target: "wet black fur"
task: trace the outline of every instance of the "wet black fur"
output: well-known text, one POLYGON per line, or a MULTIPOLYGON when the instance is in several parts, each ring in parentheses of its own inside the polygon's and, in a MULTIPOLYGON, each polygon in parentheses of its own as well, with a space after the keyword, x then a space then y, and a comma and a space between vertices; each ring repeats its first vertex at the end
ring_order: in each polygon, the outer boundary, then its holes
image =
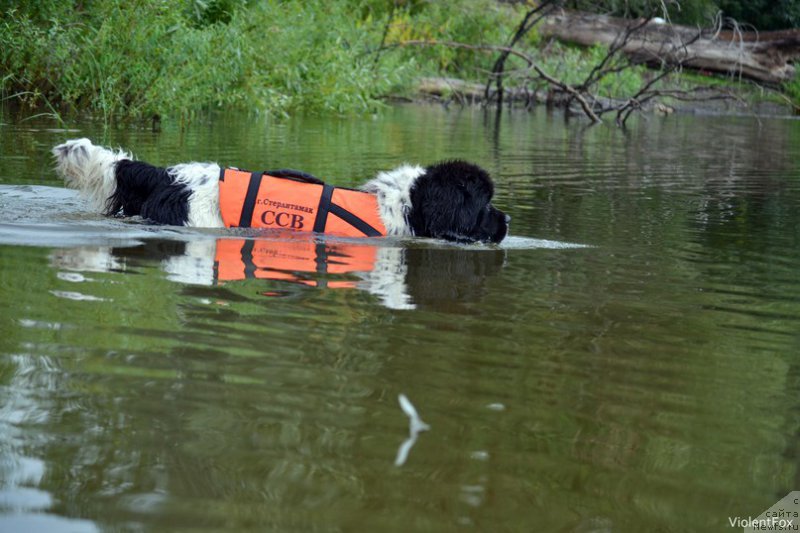
POLYGON ((410 192, 412 207, 408 219, 416 236, 438 238, 460 242, 500 242, 506 236, 508 228, 508 219, 504 213, 490 205, 495 190, 490 176, 482 168, 464 161, 457 160, 443 162, 427 167, 424 174, 416 180, 410 192))
POLYGON ((185 225, 188 220, 188 200, 191 193, 190 189, 174 180, 165 169, 141 162, 124 159, 116 163, 115 172, 117 184, 115 191, 108 200, 105 214, 112 216, 120 214, 124 216, 140 216, 155 223, 171 225, 185 225))

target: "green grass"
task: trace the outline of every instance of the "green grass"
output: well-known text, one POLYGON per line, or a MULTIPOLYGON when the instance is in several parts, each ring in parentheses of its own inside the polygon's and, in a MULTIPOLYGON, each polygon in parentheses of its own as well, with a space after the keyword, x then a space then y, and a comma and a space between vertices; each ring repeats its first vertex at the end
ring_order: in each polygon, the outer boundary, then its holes
POLYGON ((785 95, 790 99, 794 107, 796 112, 800 109, 800 69, 798 69, 795 74, 794 78, 790 81, 784 84, 784 87, 783 87, 785 95))
MULTIPOLYGON (((391 47, 408 40, 454 41, 473 44, 506 44, 526 8, 489 0, 438 2, 420 0, 87 0, 76 3, 53 0, 0 0, 0 97, 52 115, 73 111, 95 115, 107 122, 157 116, 182 120, 211 109, 239 109, 278 116, 301 112, 337 114, 372 112, 381 108, 386 95, 411 94, 419 76, 449 76, 485 82, 496 54, 449 47, 391 47), (376 53, 382 43, 390 47, 376 53)), ((550 74, 569 83, 579 83, 605 54, 603 47, 585 49, 550 43, 544 47, 533 31, 523 46, 550 74)), ((624 97, 636 91, 648 74, 641 66, 604 78, 595 89, 600 96, 624 97)), ((800 90, 797 80, 785 88, 797 102, 800 90)), ((523 66, 511 59, 507 69, 523 66)))
POLYGON ((345 112, 378 106, 377 96, 402 76, 402 68, 389 72, 373 65, 369 58, 354 59, 353 49, 363 49, 376 39, 374 31, 364 31, 341 6, 315 0, 300 2, 260 2, 234 10, 229 21, 200 25, 184 11, 157 1, 93 1, 91 12, 74 14, 71 20, 50 19, 38 22, 22 11, 11 11, 0 25, 0 64, 8 74, 2 79, 5 96, 18 94, 23 103, 37 103, 44 99, 68 107, 88 110, 109 119, 153 115, 185 115, 214 107, 238 107, 279 114, 301 109, 326 112, 345 112))

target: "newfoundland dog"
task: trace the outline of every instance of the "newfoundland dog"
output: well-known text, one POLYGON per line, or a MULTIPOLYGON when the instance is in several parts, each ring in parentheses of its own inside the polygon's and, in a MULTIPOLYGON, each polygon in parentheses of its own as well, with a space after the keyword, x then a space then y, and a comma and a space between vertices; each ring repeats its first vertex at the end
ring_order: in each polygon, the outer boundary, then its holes
POLYGON ((406 165, 378 174, 358 189, 331 186, 305 173, 291 170, 252 172, 210 163, 191 162, 163 168, 134 160, 127 152, 96 146, 88 138, 68 141, 53 148, 58 170, 69 186, 78 189, 96 209, 109 216, 139 216, 154 223, 198 227, 251 227, 278 228, 355 237, 391 235, 427 237, 467 243, 477 242, 498 243, 507 235, 510 218, 491 204, 494 188, 489 174, 476 165, 460 160, 445 161, 426 167, 406 165))

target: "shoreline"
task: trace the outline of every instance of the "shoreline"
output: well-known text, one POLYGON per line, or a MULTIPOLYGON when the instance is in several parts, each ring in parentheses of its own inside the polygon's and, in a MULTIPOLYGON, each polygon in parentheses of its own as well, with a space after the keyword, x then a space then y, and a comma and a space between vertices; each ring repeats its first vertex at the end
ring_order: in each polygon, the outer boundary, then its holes
MULTIPOLYGON (((800 114, 789 105, 766 99, 748 101, 743 97, 725 100, 681 101, 672 99, 659 102, 649 102, 642 106, 637 114, 645 116, 690 115, 762 118, 773 118, 800 120, 800 114)), ((497 108, 497 104, 493 101, 485 107, 484 84, 456 78, 434 77, 423 77, 418 79, 413 90, 405 94, 388 94, 379 99, 387 106, 415 104, 464 107, 497 108)), ((567 111, 567 95, 540 89, 535 91, 511 87, 505 90, 503 108, 519 111, 529 111, 539 107, 563 112, 566 117, 590 122, 577 106, 567 111)), ((83 116, 99 121, 104 118, 88 109, 49 107, 43 104, 32 106, 11 100, 0 103, 0 124, 39 117, 60 123, 62 127, 67 127, 70 117, 83 116)), ((160 116, 155 115, 148 117, 125 117, 112 119, 108 125, 136 124, 148 126, 154 131, 160 130, 162 121, 160 116)), ((185 124, 198 120, 203 116, 227 110, 214 108, 200 111, 190 117, 175 117, 164 121, 185 124)), ((305 110, 299 110, 287 116, 275 116, 276 120, 309 113, 318 114, 305 110)), ((382 111, 374 110, 369 112, 356 112, 340 115, 347 118, 382 111)), ((266 115, 259 111, 229 108, 228 111, 266 115)), ((613 113, 609 113, 603 123, 614 123, 613 113)), ((604 102, 615 102, 606 98, 604 102)))
MULTIPOLYGON (((682 100, 666 97, 662 101, 648 102, 642 106, 641 113, 650 115, 689 114, 721 116, 744 116, 777 118, 800 119, 800 113, 789 104, 763 98, 747 101, 751 94, 723 100, 682 100)), ((402 102, 432 102, 448 106, 454 104, 463 106, 470 105, 484 106, 485 84, 456 78, 438 77, 424 77, 418 79, 414 95, 410 97, 389 97, 389 101, 402 102)), ((504 107, 519 109, 527 109, 542 106, 566 111, 568 95, 554 93, 554 91, 541 89, 537 90, 521 89, 517 87, 508 87, 504 94, 504 107)), ((570 116, 583 117, 582 112, 578 109, 569 110, 570 116)), ((622 102, 623 100, 602 99, 606 102, 622 102)), ((713 91, 716 87, 708 86, 708 91, 713 91)), ((737 88, 730 88, 735 91, 743 91, 737 88)), ((489 105, 496 107, 494 102, 489 105)))

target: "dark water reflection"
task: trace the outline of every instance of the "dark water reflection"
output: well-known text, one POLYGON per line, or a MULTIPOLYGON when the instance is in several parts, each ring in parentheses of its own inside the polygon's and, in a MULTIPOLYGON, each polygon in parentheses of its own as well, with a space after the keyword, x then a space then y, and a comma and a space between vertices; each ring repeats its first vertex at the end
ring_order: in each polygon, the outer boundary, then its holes
POLYGON ((0 136, 0 530, 371 530, 686 531, 729 530, 728 516, 754 517, 799 485, 800 387, 800 122, 683 116, 639 122, 628 132, 602 127, 589 129, 543 114, 505 114, 499 122, 481 112, 404 107, 377 118, 266 120, 227 116, 157 133, 131 128, 103 132, 95 124, 76 122, 74 132, 52 131, 49 124, 5 117, 0 136), (417 241, 303 241, 283 235, 233 235, 110 221, 85 213, 75 196, 58 189, 46 151, 50 145, 77 134, 124 146, 152 162, 211 159, 248 168, 293 166, 347 186, 357 184, 376 170, 404 161, 425 163, 446 157, 468 157, 497 175, 497 205, 512 214, 512 238, 503 247, 464 247, 417 241), (408 420, 396 400, 405 393, 432 429, 420 435, 401 468, 393 463, 408 434, 408 420))

